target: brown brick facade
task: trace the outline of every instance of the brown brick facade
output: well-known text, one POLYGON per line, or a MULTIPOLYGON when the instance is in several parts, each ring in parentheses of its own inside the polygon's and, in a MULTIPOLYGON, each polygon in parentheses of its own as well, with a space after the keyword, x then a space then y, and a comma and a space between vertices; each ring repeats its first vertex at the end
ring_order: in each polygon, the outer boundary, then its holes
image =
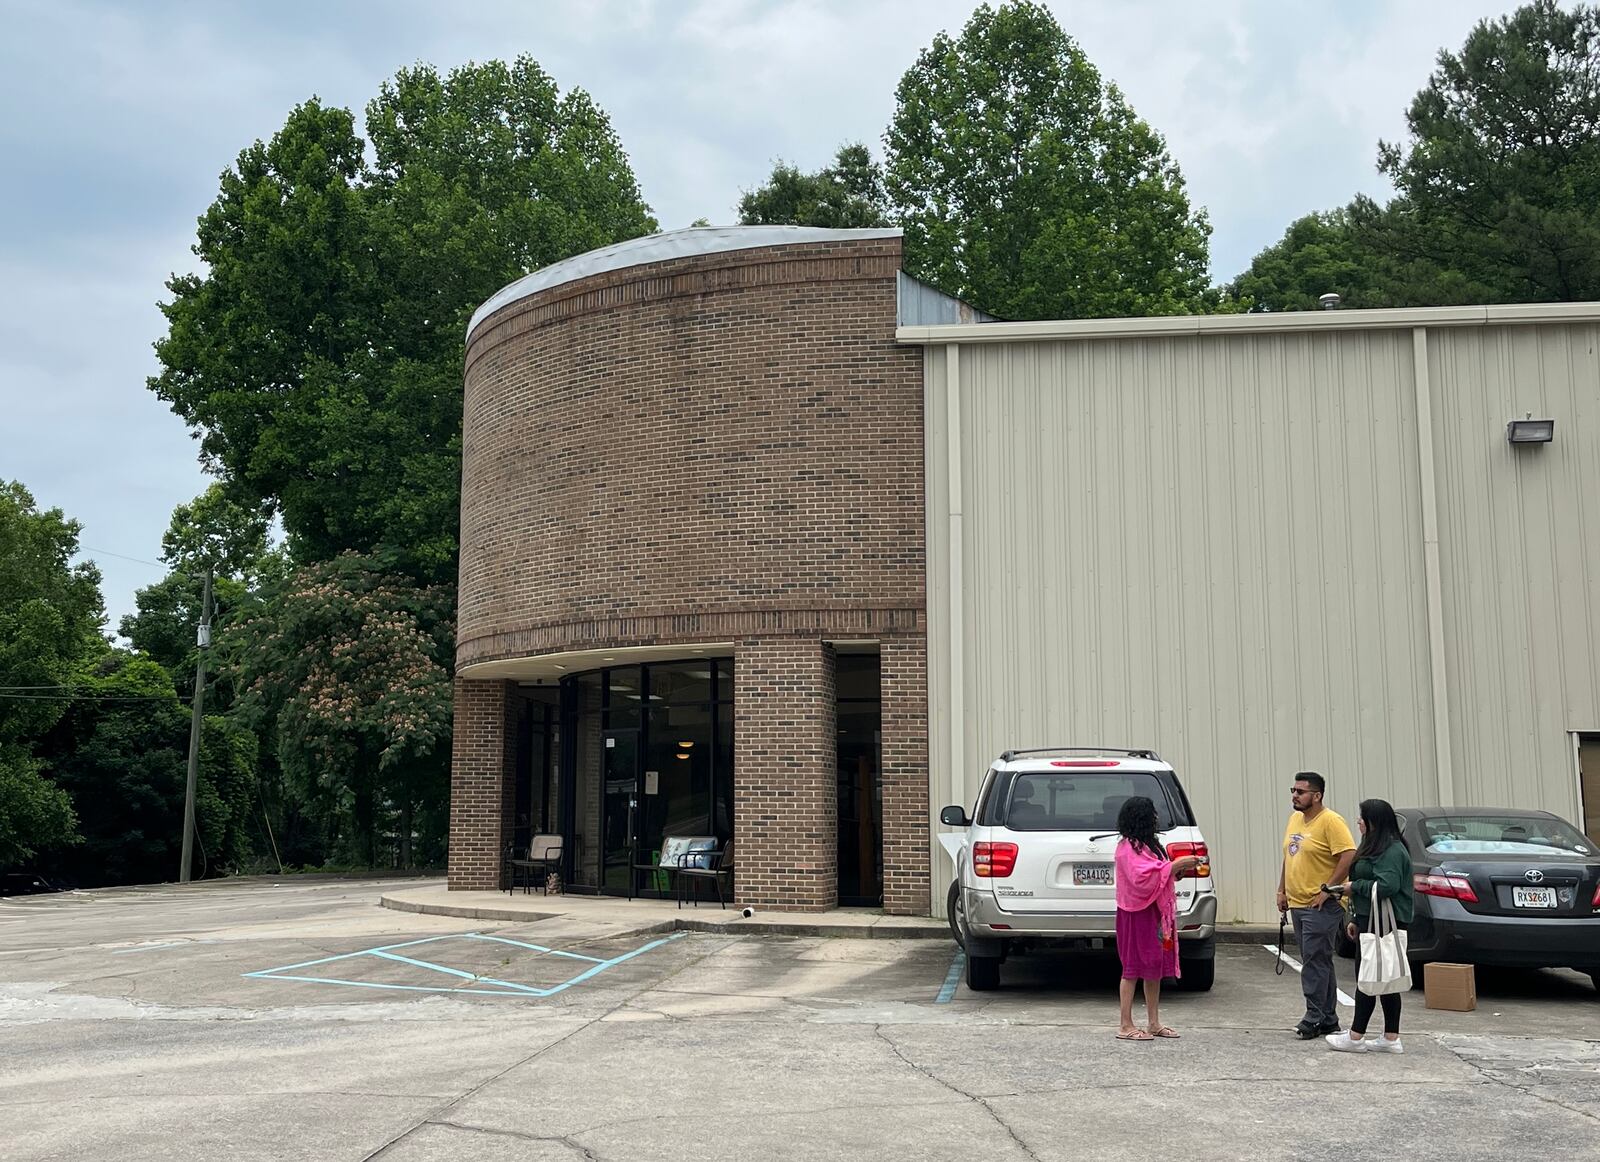
POLYGON ((503 850, 510 822, 513 731, 510 683, 499 681, 468 681, 459 679, 455 682, 453 727, 448 886, 453 890, 500 888, 503 850))
MULTIPOLYGON (((458 668, 582 650, 733 641, 737 672, 735 798, 739 897, 759 906, 812 909, 833 906, 837 889, 831 639, 883 642, 885 907, 925 913, 928 903, 922 379, 920 350, 894 344, 900 240, 876 238, 723 251, 622 269, 559 285, 511 303, 480 323, 469 341, 465 390, 458 668)), ((483 800, 494 746, 477 737, 494 701, 459 683, 450 886, 479 885, 486 856, 461 852, 488 844, 493 807, 483 800)))

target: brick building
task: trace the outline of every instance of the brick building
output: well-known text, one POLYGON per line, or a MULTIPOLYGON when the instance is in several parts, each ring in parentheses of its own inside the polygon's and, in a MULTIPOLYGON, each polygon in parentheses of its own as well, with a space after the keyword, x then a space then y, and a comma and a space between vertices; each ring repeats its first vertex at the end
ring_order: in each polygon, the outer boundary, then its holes
POLYGON ((957 322, 973 313, 902 275, 899 232, 747 227, 686 230, 635 240, 556 264, 505 288, 473 317, 466 354, 459 624, 449 879, 451 888, 498 887, 504 846, 547 831, 564 835, 569 891, 647 892, 660 887, 646 870, 666 835, 735 837, 737 900, 761 907, 819 911, 843 902, 925 914, 930 904, 925 593, 923 352, 895 342, 901 321, 957 322))
POLYGON ((675 231, 574 258, 507 287, 474 316, 467 351, 451 886, 497 886, 504 844, 547 830, 566 837, 566 882, 576 890, 653 889, 646 865, 666 834, 735 839, 737 898, 761 907, 804 909, 863 903, 906 914, 939 910, 953 870, 935 834, 941 805, 973 802, 985 767, 1004 748, 1091 743, 1154 748, 1176 765, 1211 845, 1223 919, 1271 919, 1289 773, 1319 769, 1347 818, 1360 801, 1547 808, 1600 839, 1600 521, 1600 303, 997 323, 903 275, 896 232, 749 227, 675 231))

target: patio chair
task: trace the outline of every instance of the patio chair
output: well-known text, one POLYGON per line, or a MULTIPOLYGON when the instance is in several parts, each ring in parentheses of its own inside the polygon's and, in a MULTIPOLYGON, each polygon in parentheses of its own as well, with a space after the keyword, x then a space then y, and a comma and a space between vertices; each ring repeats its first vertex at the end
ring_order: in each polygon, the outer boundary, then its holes
POLYGON ((518 857, 514 851, 508 860, 509 872, 507 879, 507 894, 514 892, 520 877, 525 894, 530 894, 533 877, 537 876, 543 894, 548 894, 549 873, 559 873, 563 850, 562 836, 550 834, 539 834, 532 837, 526 856, 518 857))
POLYGON ((679 856, 675 874, 678 880, 677 902, 680 909, 684 900, 686 884, 693 884, 693 904, 698 907, 699 883, 708 880, 713 883, 720 907, 726 908, 726 898, 733 895, 734 841, 730 838, 720 850, 688 851, 679 856), (727 892, 725 897, 723 889, 724 877, 727 882, 727 892))

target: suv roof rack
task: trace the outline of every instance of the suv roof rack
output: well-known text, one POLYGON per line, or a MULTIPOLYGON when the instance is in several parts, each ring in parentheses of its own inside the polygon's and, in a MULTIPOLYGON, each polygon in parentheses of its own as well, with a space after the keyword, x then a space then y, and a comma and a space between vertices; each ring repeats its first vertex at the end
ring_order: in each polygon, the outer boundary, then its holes
POLYGON ((1000 755, 1003 762, 1012 762, 1022 757, 1055 754, 1087 753, 1094 754, 1120 754, 1155 762, 1163 761, 1155 751, 1148 749, 1139 749, 1115 747, 1046 747, 1040 748, 1007 750, 1000 755))

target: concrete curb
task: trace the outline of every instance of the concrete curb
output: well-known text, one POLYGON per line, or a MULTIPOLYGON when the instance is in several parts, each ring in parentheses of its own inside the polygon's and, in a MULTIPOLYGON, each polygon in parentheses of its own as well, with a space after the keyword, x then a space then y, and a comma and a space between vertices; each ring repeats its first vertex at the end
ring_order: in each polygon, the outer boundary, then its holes
MULTIPOLYGON (((876 921, 869 924, 832 923, 824 919, 808 920, 792 914, 770 919, 761 914, 748 918, 735 914, 729 919, 709 919, 694 915, 676 916, 669 920, 628 926, 625 934, 653 934, 680 931, 725 935, 745 934, 794 937, 818 937, 874 939, 951 940, 948 926, 942 919, 899 917, 890 922, 876 921)), ((384 894, 381 905, 397 911, 472 919, 530 923, 574 915, 560 912, 533 912, 523 909, 416 902, 384 894)), ((1219 926, 1216 937, 1218 944, 1276 944, 1276 926, 1238 924, 1219 926)))

